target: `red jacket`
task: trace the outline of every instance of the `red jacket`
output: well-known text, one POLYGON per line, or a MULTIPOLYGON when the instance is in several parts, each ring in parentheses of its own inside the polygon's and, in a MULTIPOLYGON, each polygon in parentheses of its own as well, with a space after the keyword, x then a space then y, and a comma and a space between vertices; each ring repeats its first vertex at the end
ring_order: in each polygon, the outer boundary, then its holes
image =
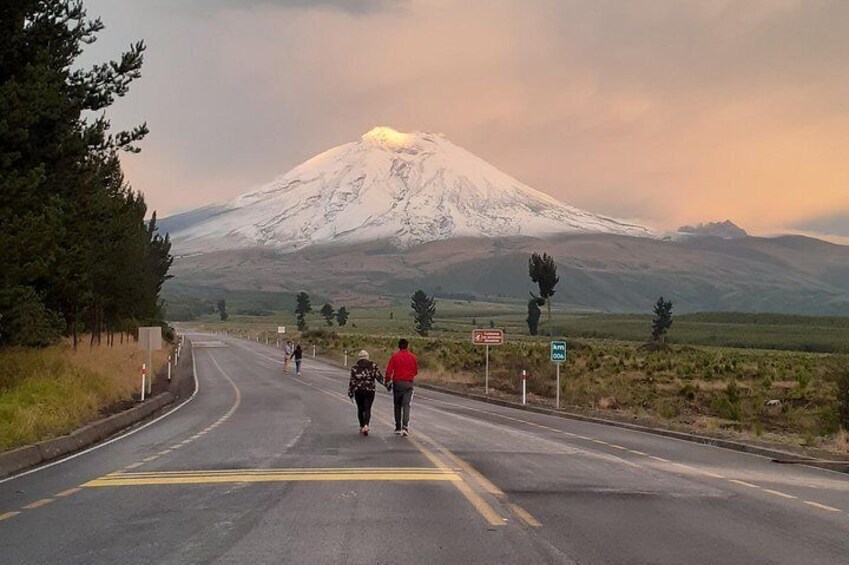
POLYGON ((391 357, 385 373, 387 382, 394 381, 413 381, 418 372, 418 366, 416 357, 412 353, 407 350, 400 350, 391 357))

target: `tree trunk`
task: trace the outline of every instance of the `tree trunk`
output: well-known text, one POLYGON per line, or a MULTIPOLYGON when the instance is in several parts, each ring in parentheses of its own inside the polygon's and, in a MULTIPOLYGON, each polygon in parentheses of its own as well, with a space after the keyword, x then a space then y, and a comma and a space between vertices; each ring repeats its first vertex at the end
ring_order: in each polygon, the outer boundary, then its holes
POLYGON ((547 306, 548 317, 549 333, 549 337, 552 338, 553 336, 552 318, 552 314, 551 305, 552 297, 548 297, 547 302, 546 300, 547 306))

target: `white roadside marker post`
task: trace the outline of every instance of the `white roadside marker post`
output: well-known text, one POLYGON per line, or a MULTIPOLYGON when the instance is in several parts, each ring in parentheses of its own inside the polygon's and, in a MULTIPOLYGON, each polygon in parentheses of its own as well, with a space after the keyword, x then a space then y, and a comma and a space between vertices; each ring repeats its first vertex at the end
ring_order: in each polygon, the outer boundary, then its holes
POLYGON ((314 345, 311 347, 313 348, 312 357, 315 358, 316 356, 316 346, 314 345))
POLYGON ((142 365, 142 369, 141 373, 142 377, 141 382, 141 391, 140 400, 142 403, 145 399, 146 385, 146 365, 144 362, 142 365))
POLYGON ((346 349, 344 352, 344 366, 347 367, 348 365, 348 352, 346 349))
POLYGON ((171 362, 171 357, 169 354, 168 361, 168 365, 167 376, 169 383, 171 380, 171 371, 172 367, 171 362))
POLYGON ((526 370, 522 369, 522 404, 526 406, 526 387, 527 377, 526 370))

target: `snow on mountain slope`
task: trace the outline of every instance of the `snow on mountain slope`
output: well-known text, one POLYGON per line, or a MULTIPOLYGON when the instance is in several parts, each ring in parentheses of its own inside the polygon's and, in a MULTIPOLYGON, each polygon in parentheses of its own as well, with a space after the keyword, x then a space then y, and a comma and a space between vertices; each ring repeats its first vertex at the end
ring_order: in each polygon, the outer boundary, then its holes
POLYGON ((575 209, 510 177, 437 133, 403 133, 381 126, 365 134, 360 140, 333 148, 305 162, 270 183, 229 202, 211 207, 211 214, 202 209, 162 220, 163 228, 174 227, 171 236, 177 252, 188 253, 261 246, 293 251, 314 244, 389 240, 401 247, 455 237, 544 236, 566 232, 584 231, 648 237, 654 236, 648 229, 575 209))

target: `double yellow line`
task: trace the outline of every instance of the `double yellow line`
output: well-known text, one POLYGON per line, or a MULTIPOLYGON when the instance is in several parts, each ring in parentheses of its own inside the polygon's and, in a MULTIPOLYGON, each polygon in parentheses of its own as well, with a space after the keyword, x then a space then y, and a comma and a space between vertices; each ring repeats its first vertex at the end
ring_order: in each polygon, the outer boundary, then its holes
POLYGON ((454 469, 446 468, 303 468, 275 469, 262 469, 197 470, 189 471, 143 472, 131 473, 117 472, 95 479, 81 486, 88 487, 110 487, 131 486, 254 483, 281 482, 363 481, 449 481, 458 482, 463 481, 454 469))

